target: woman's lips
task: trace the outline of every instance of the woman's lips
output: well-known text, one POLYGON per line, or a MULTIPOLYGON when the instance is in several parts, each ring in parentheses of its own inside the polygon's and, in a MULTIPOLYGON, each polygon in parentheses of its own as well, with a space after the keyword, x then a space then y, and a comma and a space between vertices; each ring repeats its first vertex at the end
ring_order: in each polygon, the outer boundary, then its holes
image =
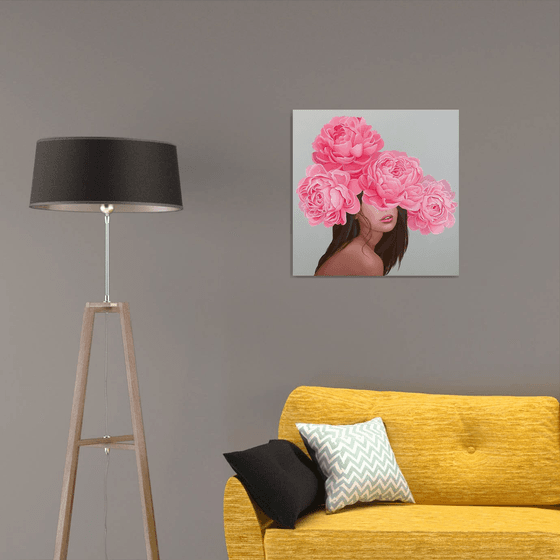
POLYGON ((392 221, 393 219, 393 217, 391 216, 387 216, 380 220, 382 222, 386 222, 388 223, 392 221))

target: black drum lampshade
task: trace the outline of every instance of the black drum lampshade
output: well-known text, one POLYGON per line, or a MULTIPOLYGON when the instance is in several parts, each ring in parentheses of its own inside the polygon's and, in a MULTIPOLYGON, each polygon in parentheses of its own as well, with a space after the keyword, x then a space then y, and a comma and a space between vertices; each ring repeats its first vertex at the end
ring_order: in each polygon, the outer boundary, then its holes
POLYGON ((87 137, 42 138, 37 142, 30 202, 30 208, 65 211, 100 212, 100 205, 113 205, 115 212, 162 212, 175 211, 183 209, 176 146, 163 142, 121 138, 87 137))

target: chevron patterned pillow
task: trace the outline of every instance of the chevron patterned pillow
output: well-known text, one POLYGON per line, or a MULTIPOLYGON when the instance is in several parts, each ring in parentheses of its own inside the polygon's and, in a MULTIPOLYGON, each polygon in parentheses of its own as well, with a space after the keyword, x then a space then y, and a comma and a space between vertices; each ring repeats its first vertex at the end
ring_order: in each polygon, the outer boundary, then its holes
POLYGON ((381 418, 377 417, 369 421, 351 425, 336 425, 295 423, 312 458, 318 465, 325 479, 326 500, 325 504, 327 513, 332 513, 357 502, 388 501, 415 502, 407 483, 398 465, 381 418))

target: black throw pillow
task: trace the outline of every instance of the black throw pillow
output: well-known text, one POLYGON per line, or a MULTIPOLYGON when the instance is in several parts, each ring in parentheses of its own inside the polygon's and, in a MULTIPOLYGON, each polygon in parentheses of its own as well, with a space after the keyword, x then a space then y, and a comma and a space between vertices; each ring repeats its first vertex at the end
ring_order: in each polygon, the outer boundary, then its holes
POLYGON ((269 518, 273 519, 284 528, 294 529, 296 520, 316 507, 325 503, 325 488, 319 470, 310 458, 293 443, 287 440, 270 440, 269 443, 241 451, 222 454, 236 473, 249 494, 269 518))

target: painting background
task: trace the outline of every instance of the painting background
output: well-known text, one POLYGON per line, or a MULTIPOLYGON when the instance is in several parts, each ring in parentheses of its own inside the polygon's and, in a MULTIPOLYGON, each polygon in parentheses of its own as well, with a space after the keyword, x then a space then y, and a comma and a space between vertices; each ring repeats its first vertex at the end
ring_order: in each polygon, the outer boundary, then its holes
MULTIPOLYGON (((425 176, 430 174, 437 180, 447 179, 456 195, 454 201, 459 202, 459 110, 293 110, 293 166, 292 197, 293 265, 292 272, 293 276, 313 276, 318 262, 332 240, 332 228, 323 225, 311 226, 304 214, 298 207, 298 197, 296 191, 299 181, 306 176, 306 168, 312 164, 312 144, 322 127, 336 116, 352 116, 363 117, 381 136, 385 143, 381 151, 397 150, 419 159, 425 176)), ((456 224, 439 234, 422 235, 419 231, 409 230, 409 243, 401 264, 393 267, 387 276, 459 276, 459 204, 455 211, 456 224)))

